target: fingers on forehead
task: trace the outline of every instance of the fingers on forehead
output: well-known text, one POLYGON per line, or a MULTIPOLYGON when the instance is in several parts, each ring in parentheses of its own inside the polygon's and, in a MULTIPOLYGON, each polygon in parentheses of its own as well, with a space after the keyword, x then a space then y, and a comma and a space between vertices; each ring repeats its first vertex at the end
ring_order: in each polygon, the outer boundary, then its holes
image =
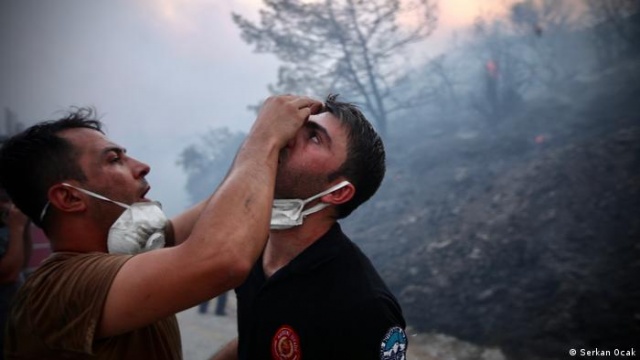
POLYGON ((297 98, 293 101, 298 107, 299 108, 304 108, 314 106, 322 106, 322 102, 318 100, 310 98, 311 97, 302 96, 297 98))

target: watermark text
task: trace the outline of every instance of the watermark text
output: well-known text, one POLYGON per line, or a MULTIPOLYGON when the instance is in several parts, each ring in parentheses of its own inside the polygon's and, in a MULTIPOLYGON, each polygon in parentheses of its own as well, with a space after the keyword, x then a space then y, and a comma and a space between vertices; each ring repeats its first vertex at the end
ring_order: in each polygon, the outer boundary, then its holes
POLYGON ((602 349, 595 348, 591 349, 569 349, 569 356, 586 357, 636 357, 636 352, 635 348, 623 349, 602 349))

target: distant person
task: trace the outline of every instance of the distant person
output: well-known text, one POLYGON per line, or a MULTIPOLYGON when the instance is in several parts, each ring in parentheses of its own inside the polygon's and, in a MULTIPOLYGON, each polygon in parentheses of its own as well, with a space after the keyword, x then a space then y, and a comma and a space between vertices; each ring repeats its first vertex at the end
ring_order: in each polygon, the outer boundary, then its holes
POLYGON ((150 167, 129 156, 124 148, 109 140, 90 111, 81 109, 65 118, 35 125, 8 140, 0 150, 0 181, 16 205, 37 225, 43 228, 51 243, 53 252, 27 280, 18 292, 7 326, 5 354, 9 359, 182 359, 179 331, 175 313, 194 306, 242 283, 261 252, 268 236, 269 219, 279 152, 313 113, 320 111, 322 103, 309 98, 294 96, 277 96, 266 100, 225 179, 209 198, 169 221, 158 205, 145 197, 150 188, 145 178, 150 167))
MULTIPOLYGON (((29 220, 11 201, 5 190, 0 188, 0 348, 4 349, 4 330, 7 320, 11 303, 17 291, 23 282, 23 271, 27 262, 29 239, 29 220)), ((0 359, 4 359, 3 354, 0 354, 0 359)))
MULTIPOLYGON (((216 297, 216 304, 214 314, 220 316, 226 316, 226 307, 228 292, 224 292, 216 297)), ((203 315, 207 313, 209 304, 209 299, 198 306, 198 312, 203 315)))
POLYGON ((385 153, 382 141, 371 125, 354 105, 338 101, 331 95, 325 102, 327 112, 313 116, 281 152, 277 175, 270 236, 264 251, 245 282, 236 289, 238 308, 238 335, 211 359, 404 359, 408 345, 401 308, 368 259, 342 231, 337 219, 344 218, 373 195, 381 184, 385 171, 385 153))

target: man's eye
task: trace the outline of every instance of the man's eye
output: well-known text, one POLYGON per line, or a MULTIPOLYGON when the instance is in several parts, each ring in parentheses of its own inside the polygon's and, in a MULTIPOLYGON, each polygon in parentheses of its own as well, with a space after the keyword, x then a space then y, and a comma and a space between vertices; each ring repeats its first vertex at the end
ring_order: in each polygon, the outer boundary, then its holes
POLYGON ((320 139, 316 131, 312 131, 309 136, 310 140, 318 144, 320 143, 320 139))
POLYGON ((122 160, 120 156, 115 156, 110 159, 111 164, 112 163, 117 163, 122 161, 120 160, 122 160))

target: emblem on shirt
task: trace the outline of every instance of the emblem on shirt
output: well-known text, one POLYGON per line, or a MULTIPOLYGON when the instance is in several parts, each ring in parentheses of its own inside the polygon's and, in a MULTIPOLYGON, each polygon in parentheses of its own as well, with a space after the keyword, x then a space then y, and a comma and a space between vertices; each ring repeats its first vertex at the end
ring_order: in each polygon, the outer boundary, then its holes
POLYGON ((276 332, 273 338, 271 347, 273 359, 280 360, 299 360, 301 357, 300 343, 298 334, 293 329, 293 328, 287 325, 282 325, 276 332))
POLYGON ((380 348, 380 360, 406 360, 406 352, 408 341, 405 333, 403 329, 399 327, 391 327, 386 333, 382 340, 380 348))

